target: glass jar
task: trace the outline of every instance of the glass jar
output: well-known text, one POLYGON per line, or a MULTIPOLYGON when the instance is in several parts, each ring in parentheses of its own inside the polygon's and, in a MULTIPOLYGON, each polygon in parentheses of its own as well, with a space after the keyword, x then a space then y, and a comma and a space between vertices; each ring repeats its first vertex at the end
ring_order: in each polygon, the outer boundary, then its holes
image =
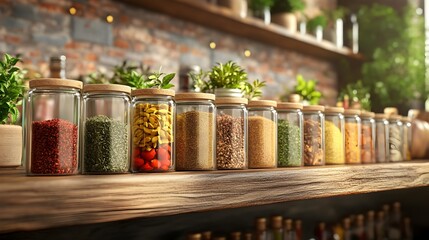
POLYGON ((98 174, 125 173, 129 171, 129 138, 130 104, 131 100, 130 96, 131 88, 127 86, 115 84, 89 84, 84 86, 83 105, 83 137, 81 153, 82 165, 82 173, 87 174, 98 174))
POLYGON ((362 112, 360 116, 362 124, 361 129, 361 162, 365 164, 368 163, 374 163, 376 162, 375 157, 375 122, 374 118, 375 114, 372 112, 362 112))
POLYGON ((409 160, 413 160, 411 158, 411 153, 412 133, 412 126, 411 119, 407 117, 403 117, 402 119, 403 127, 403 159, 407 161, 409 160))
POLYGON ((338 107, 326 107, 325 110, 325 160, 326 164, 345 164, 345 152, 344 148, 345 144, 344 140, 345 136, 345 132, 344 125, 345 125, 344 118, 344 108, 338 107))
POLYGON ((248 164, 247 157, 247 146, 248 112, 246 107, 248 100, 244 98, 232 97, 222 97, 216 98, 215 103, 217 108, 216 125, 216 155, 217 169, 246 169, 248 164))
POLYGON ((277 105, 276 101, 264 100, 251 100, 248 105, 248 130, 249 128, 248 137, 248 144, 253 147, 248 149, 248 168, 273 168, 277 167, 277 113, 275 109, 277 105))
POLYGON ((303 105, 300 103, 287 103, 283 102, 277 104, 278 120, 277 142, 278 154, 278 167, 296 167, 303 166, 303 116, 302 111, 303 105))
POLYGON ((306 166, 325 165, 324 151, 325 153, 325 134, 324 125, 325 127, 324 118, 324 113, 325 107, 318 105, 313 105, 309 106, 303 106, 304 132, 303 142, 304 156, 304 165, 306 166))
POLYGON ((375 144, 376 144, 375 148, 376 162, 379 163, 383 163, 389 161, 389 122, 387 119, 387 115, 383 114, 375 114, 374 119, 375 119, 376 129, 376 139, 375 144))
POLYGON ((27 103, 28 108, 26 114, 27 119, 26 126, 26 169, 28 175, 69 175, 78 173, 78 152, 81 97, 82 82, 73 80, 54 79, 45 79, 31 80, 27 103))
POLYGON ((215 95, 203 93, 177 93, 175 97, 177 106, 176 127, 176 170, 215 170, 215 150, 216 108, 214 104, 215 95))
POLYGON ((345 142, 346 164, 357 164, 361 163, 361 120, 359 116, 361 112, 360 110, 352 109, 346 109, 344 113, 345 117, 345 142))
POLYGON ((173 90, 159 89, 141 89, 132 91, 132 132, 132 172, 159 172, 174 171, 175 167, 175 117, 176 105, 173 99, 175 93, 173 90))
POLYGON ((403 135, 403 124, 401 121, 401 116, 397 115, 393 115, 389 116, 389 153, 390 161, 393 162, 402 161, 403 159, 403 141, 402 143, 403 135))

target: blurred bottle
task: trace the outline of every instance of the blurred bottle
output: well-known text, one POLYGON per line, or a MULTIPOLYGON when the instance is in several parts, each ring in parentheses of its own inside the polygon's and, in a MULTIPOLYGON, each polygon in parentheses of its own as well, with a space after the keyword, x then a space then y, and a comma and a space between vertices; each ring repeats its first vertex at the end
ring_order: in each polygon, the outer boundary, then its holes
POLYGON ((375 224, 375 239, 378 240, 384 240, 386 235, 385 234, 385 215, 384 211, 379 211, 377 214, 377 218, 375 224))
POLYGON ((275 240, 282 240, 283 238, 283 225, 282 227, 283 221, 283 217, 281 216, 275 216, 271 217, 271 228, 268 239, 275 240))
POLYGON ((252 233, 248 232, 244 234, 243 239, 244 240, 253 240, 253 237, 252 233))
POLYGON ((292 219, 285 219, 283 223, 284 227, 283 225, 284 230, 283 235, 283 240, 296 240, 297 238, 297 236, 295 230, 293 228, 293 223, 292 219))
POLYGON ((241 240, 241 234, 242 236, 241 232, 235 231, 237 232, 232 232, 230 235, 230 240, 241 240))
POLYGON ((204 231, 206 232, 202 232, 202 240, 211 240, 212 236, 212 232, 210 231, 204 231))
POLYGON ((407 217, 405 218, 404 218, 402 230, 402 239, 405 240, 412 240, 413 238, 413 232, 411 223, 411 219, 407 217))
POLYGON ((363 214, 360 214, 356 216, 355 224, 354 233, 353 232, 354 237, 352 237, 353 239, 360 240, 367 240, 367 239, 365 231, 366 230, 365 225, 365 219, 363 214))
POLYGON ((303 239, 302 236, 303 236, 302 221, 298 219, 299 220, 295 220, 295 228, 296 238, 294 239, 298 240, 302 240, 303 239))
POLYGON ((343 220, 343 238, 341 239, 347 240, 351 240, 352 238, 351 223, 350 218, 346 218, 344 219, 343 220))
POLYGON ((372 210, 367 212, 366 230, 366 235, 368 240, 375 240, 375 212, 372 210))
POLYGON ((392 210, 390 215, 389 228, 388 236, 390 240, 400 240, 401 238, 401 205, 399 202, 395 202, 392 206, 392 210))
POLYGON ((50 78, 57 78, 66 79, 66 56, 62 55, 58 56, 55 56, 50 58, 50 62, 49 66, 50 70, 50 78))
POLYGON ((257 240, 267 240, 267 223, 266 218, 257 218, 256 221, 256 229, 254 239, 257 240))
POLYGON ((314 230, 315 239, 318 240, 328 240, 328 235, 326 229, 326 223, 324 222, 320 222, 316 227, 315 232, 314 230))
POLYGON ((202 235, 200 234, 202 233, 191 233, 193 234, 188 234, 186 239, 189 240, 201 240, 202 235))
POLYGON ((195 91, 199 92, 199 90, 195 89, 193 80, 192 79, 192 78, 188 75, 193 73, 198 74, 201 70, 201 68, 199 66, 195 65, 191 66, 180 66, 179 71, 179 92, 190 92, 195 91))
POLYGON ((212 239, 214 240, 227 240, 226 237, 222 236, 217 236, 212 239))
POLYGON ((332 228, 332 239, 337 240, 344 240, 344 231, 343 227, 341 223, 336 223, 332 228))
POLYGON ((384 213, 384 237, 387 238, 389 237, 390 227, 390 208, 389 204, 385 204, 382 206, 382 210, 384 213))
POLYGON ((351 14, 350 19, 352 24, 352 28, 351 33, 352 37, 351 37, 352 42, 351 44, 353 53, 358 53, 359 51, 359 29, 357 17, 355 14, 351 14))

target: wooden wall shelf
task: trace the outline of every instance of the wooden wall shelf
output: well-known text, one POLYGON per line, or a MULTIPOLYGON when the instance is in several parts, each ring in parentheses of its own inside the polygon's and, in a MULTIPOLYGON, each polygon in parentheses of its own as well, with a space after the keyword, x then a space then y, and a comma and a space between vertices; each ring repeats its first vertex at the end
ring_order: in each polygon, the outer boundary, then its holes
POLYGON ((337 48, 333 43, 326 41, 319 42, 313 36, 296 33, 292 33, 285 29, 275 24, 266 25, 260 20, 252 18, 242 18, 233 14, 229 9, 213 5, 202 1, 188 0, 125 0, 125 2, 130 3, 136 6, 162 13, 181 19, 196 23, 208 27, 242 37, 255 40, 267 44, 291 50, 320 58, 331 60, 337 60, 340 58, 345 58, 357 61, 364 61, 362 54, 354 54, 351 49, 345 47, 341 48, 337 48))
POLYGON ((31 230, 63 226, 104 222, 142 217, 165 216, 185 213, 259 205, 299 200, 409 188, 425 186, 429 186, 429 162, 414 161, 403 163, 345 166, 332 166, 261 170, 194 172, 176 172, 161 174, 86 175, 55 177, 26 177, 23 170, 8 170, 0 169, 0 233, 22 230, 31 230))

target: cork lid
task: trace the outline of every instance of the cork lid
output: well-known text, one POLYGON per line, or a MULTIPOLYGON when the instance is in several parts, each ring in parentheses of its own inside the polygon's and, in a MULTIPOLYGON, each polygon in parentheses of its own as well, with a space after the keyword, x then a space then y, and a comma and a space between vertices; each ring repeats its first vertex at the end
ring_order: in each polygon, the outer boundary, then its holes
POLYGON ((250 102, 249 100, 248 107, 277 107, 277 102, 270 100, 251 100, 250 102))
POLYGON ((361 110, 355 109, 345 109, 344 114, 345 115, 359 115, 361 114, 361 110))
POLYGON ((266 229, 266 218, 257 218, 256 221, 256 229, 260 231, 265 231, 266 229))
POLYGON ((175 92, 174 90, 166 89, 148 88, 150 89, 142 89, 132 90, 131 94, 132 96, 151 95, 171 96, 173 97, 175 96, 175 92))
POLYGON ((293 223, 292 219, 285 219, 284 222, 284 227, 286 230, 290 230, 294 227, 293 226, 292 227, 293 223))
POLYGON ((398 115, 398 109, 394 107, 387 107, 384 109, 384 113, 388 115, 398 115))
POLYGON ((278 103, 277 104, 277 109, 303 109, 303 105, 301 103, 289 102, 280 102, 278 103))
POLYGON ((42 79, 38 79, 30 80, 29 85, 30 88, 43 87, 59 87, 57 88, 63 87, 79 89, 82 89, 83 85, 82 81, 64 79, 54 78, 40 78, 42 79))
POLYGON ((376 119, 386 119, 389 117, 385 114, 379 113, 376 113, 374 117, 376 119))
POLYGON ((131 92, 131 87, 119 84, 88 84, 83 87, 83 91, 86 92, 121 92, 130 94, 131 92))
POLYGON ((175 99, 176 101, 193 100, 215 100, 215 96, 214 94, 206 93, 199 93, 189 92, 187 93, 178 93, 175 95, 175 99))
POLYGON ((303 109, 304 112, 319 111, 320 111, 324 112, 325 108, 324 106, 320 105, 311 105, 307 106, 304 106, 303 109))
POLYGON ((199 233, 195 233, 187 235, 187 238, 185 239, 190 240, 201 240, 202 235, 199 233))
POLYGON ((298 103, 301 101, 301 96, 298 94, 292 94, 288 96, 288 100, 289 102, 298 103))
POLYGON ((360 115, 362 119, 363 118, 373 118, 375 117, 375 113, 373 112, 362 111, 360 115))
POLYGON ((411 122, 411 118, 406 116, 403 116, 401 120, 401 121, 406 122, 411 122))
POLYGON ((274 216, 272 217, 271 218, 271 225, 272 229, 281 229, 282 227, 283 221, 283 217, 281 216, 274 216))
POLYGON ((400 115, 390 115, 388 119, 391 120, 402 120, 402 116, 400 115))
POLYGON ((243 104, 247 105, 248 104, 248 100, 245 98, 226 97, 220 97, 215 100, 215 104, 232 104, 230 105, 239 104, 243 104))
POLYGON ((325 107, 325 113, 344 113, 344 108, 340 107, 325 107))

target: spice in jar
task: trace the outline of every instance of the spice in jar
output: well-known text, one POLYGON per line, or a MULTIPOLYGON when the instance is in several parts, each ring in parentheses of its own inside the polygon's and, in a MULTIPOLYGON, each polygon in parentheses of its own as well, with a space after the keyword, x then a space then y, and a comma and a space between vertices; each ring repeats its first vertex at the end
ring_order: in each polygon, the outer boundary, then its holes
POLYGON ((325 158, 326 164, 344 164, 345 162, 344 143, 344 139, 343 134, 341 130, 336 124, 331 121, 326 120, 325 123, 325 158))
POLYGON ((401 161, 403 160, 402 151, 402 124, 400 121, 401 117, 397 115, 391 115, 389 119, 390 124, 389 125, 389 149, 390 161, 401 161))
POLYGON ((166 171, 171 170, 172 164, 172 145, 174 141, 173 130, 173 110, 171 106, 163 103, 140 103, 135 106, 133 121, 133 139, 134 147, 133 158, 134 170, 147 172, 151 171, 155 172, 160 171, 166 171))
POLYGON ((229 115, 220 113, 216 119, 217 124, 216 137, 216 149, 217 169, 240 169, 245 168, 246 164, 245 143, 244 135, 245 129, 244 120, 240 117, 233 117, 229 115))
POLYGON ((258 116, 250 116, 248 119, 248 129, 249 127, 248 142, 249 146, 252 146, 248 149, 249 161, 249 168, 267 168, 276 166, 276 126, 275 122, 271 120, 264 117, 258 116))
POLYGON ((128 125, 121 121, 115 120, 103 115, 86 118, 85 125, 85 134, 84 157, 84 172, 103 173, 119 173, 128 171, 129 166, 128 151, 128 125))
POLYGON ((375 163, 375 148, 374 150, 375 144, 373 138, 375 134, 375 122, 373 119, 375 115, 374 113, 370 112, 362 112, 361 116, 362 120, 361 133, 362 138, 361 139, 361 162, 364 163, 375 163))
POLYGON ((324 154, 322 146, 322 128, 320 122, 310 119, 306 119, 304 122, 304 165, 323 165, 323 160, 324 154))
POLYGON ((279 119, 278 122, 278 167, 293 166, 302 166, 302 152, 301 131, 299 127, 295 125, 288 122, 287 120, 279 119))
POLYGON ((388 161, 389 155, 389 142, 388 144, 389 136, 389 123, 387 120, 387 116, 384 114, 375 114, 376 128, 376 136, 375 140, 376 148, 375 146, 376 162, 380 163, 388 161))
POLYGON ((52 174, 56 175, 69 174, 73 174, 77 169, 77 151, 78 127, 71 122, 61 119, 51 119, 53 120, 35 121, 32 124, 31 169, 31 173, 36 174, 52 174))
POLYGON ((360 115, 360 110, 351 109, 347 109, 345 112, 345 145, 346 163, 356 164, 357 163, 361 163, 361 123, 360 119, 358 115, 360 115))
POLYGON ((214 136, 214 113, 195 111, 189 111, 177 115, 176 126, 177 126, 176 137, 176 169, 197 170, 209 170, 215 168, 214 157, 214 147, 212 143, 214 136))

